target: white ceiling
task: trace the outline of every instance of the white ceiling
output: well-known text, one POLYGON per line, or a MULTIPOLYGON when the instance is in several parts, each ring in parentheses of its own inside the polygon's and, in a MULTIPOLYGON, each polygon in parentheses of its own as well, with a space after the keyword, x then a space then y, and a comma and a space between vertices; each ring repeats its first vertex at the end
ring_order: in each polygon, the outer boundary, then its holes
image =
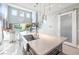
POLYGON ((39 10, 37 11, 44 13, 44 9, 46 12, 51 12, 49 11, 56 12, 58 10, 60 10, 64 8, 66 8, 70 6, 76 4, 74 3, 38 3, 37 7, 33 7, 37 4, 35 3, 15 3, 13 4, 27 9, 35 10, 39 10))
MULTIPOLYGON (((27 9, 36 10, 42 11, 47 7, 49 6, 49 3, 39 3, 37 6, 36 3, 15 3, 13 4, 27 9), (36 7, 35 8, 35 6, 36 6, 36 7)), ((54 5, 53 3, 52 5, 54 5)))

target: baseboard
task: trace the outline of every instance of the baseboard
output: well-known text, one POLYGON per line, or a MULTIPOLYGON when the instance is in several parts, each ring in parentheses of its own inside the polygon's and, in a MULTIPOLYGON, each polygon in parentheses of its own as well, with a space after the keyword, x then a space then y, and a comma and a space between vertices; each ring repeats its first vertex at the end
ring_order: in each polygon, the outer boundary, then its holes
POLYGON ((64 42, 64 44, 75 48, 79 48, 77 47, 79 46, 71 44, 66 42, 64 42))

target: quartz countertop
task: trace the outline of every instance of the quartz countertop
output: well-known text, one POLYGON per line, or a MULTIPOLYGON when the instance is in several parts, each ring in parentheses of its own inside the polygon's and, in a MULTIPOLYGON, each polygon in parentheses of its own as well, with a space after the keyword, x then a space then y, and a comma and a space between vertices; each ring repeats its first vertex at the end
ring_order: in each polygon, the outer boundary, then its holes
POLYGON ((43 55, 47 53, 49 51, 55 48, 59 45, 63 43, 66 38, 62 37, 61 38, 59 37, 52 36, 41 34, 39 36, 40 38, 39 39, 28 42, 31 48, 39 55, 43 55))

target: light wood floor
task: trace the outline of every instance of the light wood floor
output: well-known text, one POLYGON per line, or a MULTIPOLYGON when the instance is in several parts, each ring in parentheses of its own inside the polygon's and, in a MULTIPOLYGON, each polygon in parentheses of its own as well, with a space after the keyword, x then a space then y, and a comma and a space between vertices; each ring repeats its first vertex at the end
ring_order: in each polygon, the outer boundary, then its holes
POLYGON ((72 47, 64 44, 63 47, 63 53, 69 55, 79 55, 79 48, 72 47))

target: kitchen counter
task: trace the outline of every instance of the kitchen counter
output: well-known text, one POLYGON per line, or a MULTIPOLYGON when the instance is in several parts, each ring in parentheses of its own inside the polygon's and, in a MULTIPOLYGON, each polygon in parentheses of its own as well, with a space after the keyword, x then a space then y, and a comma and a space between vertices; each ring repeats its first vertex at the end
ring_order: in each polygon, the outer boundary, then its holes
POLYGON ((58 46, 62 44, 66 38, 62 37, 61 38, 53 36, 52 38, 52 36, 40 34, 39 37, 41 38, 28 42, 30 49, 31 47, 31 52, 32 50, 35 54, 39 55, 43 55, 47 54, 58 46))

